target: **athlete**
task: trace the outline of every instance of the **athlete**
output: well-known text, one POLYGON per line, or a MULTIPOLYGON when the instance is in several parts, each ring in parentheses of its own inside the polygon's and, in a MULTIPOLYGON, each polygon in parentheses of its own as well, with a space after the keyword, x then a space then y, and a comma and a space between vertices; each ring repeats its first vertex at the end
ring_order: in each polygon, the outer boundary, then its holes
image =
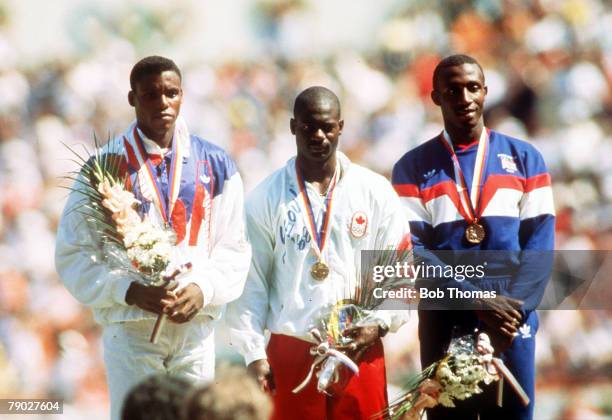
POLYGON ((228 307, 228 320, 232 342, 244 357, 249 371, 265 389, 273 389, 274 419, 344 419, 369 418, 387 406, 385 370, 383 348, 380 338, 390 329, 395 331, 401 324, 404 317, 391 311, 376 311, 377 324, 352 329, 353 342, 344 350, 359 364, 359 376, 351 375, 347 385, 329 397, 317 391, 316 380, 310 381, 306 387, 296 394, 292 392, 307 376, 314 359, 310 351, 317 343, 309 333, 323 309, 335 304, 350 292, 355 290, 362 250, 378 250, 399 247, 408 235, 408 226, 396 193, 383 177, 349 161, 337 148, 343 125, 339 100, 334 93, 323 87, 310 87, 296 97, 290 128, 296 139, 297 156, 261 183, 247 199, 247 225, 254 252, 253 260, 243 295, 228 307), (266 329, 272 334, 267 347, 264 334, 266 329))
POLYGON ((423 367, 443 357, 453 334, 471 332, 478 328, 490 334, 498 352, 532 400, 527 406, 521 404, 515 392, 506 385, 503 395, 503 407, 498 408, 492 386, 481 396, 458 404, 456 409, 434 408, 428 414, 429 419, 459 418, 466 419, 531 419, 533 414, 535 334, 539 325, 535 309, 541 299, 548 275, 545 259, 533 264, 535 250, 548 251, 554 248, 554 211, 550 178, 541 155, 531 144, 485 128, 482 114, 487 89, 482 68, 476 60, 466 55, 453 55, 442 60, 434 70, 432 100, 441 110, 444 122, 444 132, 405 154, 394 166, 392 181, 408 213, 414 248, 436 251, 483 251, 494 250, 503 251, 501 260, 487 266, 486 271, 494 274, 475 282, 452 280, 449 285, 463 292, 481 291, 494 292, 496 299, 474 299, 467 310, 419 310, 419 334, 423 367))
POLYGON ((177 280, 179 286, 172 290, 145 285, 143 279, 112 266, 104 255, 105 251, 97 233, 100 229, 81 213, 87 198, 79 191, 71 192, 59 225, 56 246, 56 267, 65 286, 82 303, 92 308, 96 321, 103 326, 104 357, 110 395, 112 419, 118 419, 123 398, 130 388, 145 377, 160 372, 186 377, 194 381, 211 380, 214 375, 214 323, 220 316, 223 305, 239 296, 242 292, 250 261, 250 247, 245 236, 242 181, 234 163, 222 149, 188 132, 186 125, 179 115, 183 95, 180 70, 173 61, 163 57, 151 56, 141 60, 131 69, 129 103, 135 108, 136 119, 122 136, 113 140, 102 152, 119 151, 126 163, 127 186, 140 202, 138 212, 159 226, 169 225, 176 234, 172 265, 191 263, 193 270, 177 280), (160 313, 165 313, 170 321, 162 330, 156 344, 148 342, 155 322, 160 313))

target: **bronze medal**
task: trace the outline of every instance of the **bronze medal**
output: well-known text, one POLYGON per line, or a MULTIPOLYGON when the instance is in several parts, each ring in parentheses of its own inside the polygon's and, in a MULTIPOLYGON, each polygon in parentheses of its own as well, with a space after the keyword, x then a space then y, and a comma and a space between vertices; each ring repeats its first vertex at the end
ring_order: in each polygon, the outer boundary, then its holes
POLYGON ((329 268, 325 263, 321 261, 317 261, 317 262, 313 264, 311 268, 310 273, 313 278, 318 281, 322 281, 326 279, 326 278, 329 274, 329 268))
POLYGON ((465 232, 465 237, 468 242, 473 244, 477 244, 481 243, 485 236, 485 230, 483 226, 475 221, 474 220, 467 228, 465 232))
POLYGON ((483 212, 481 197, 481 189, 483 188, 485 175, 484 174, 488 159, 489 138, 487 130, 483 128, 478 141, 478 146, 472 181, 472 188, 469 190, 459 161, 453 147, 453 142, 445 130, 440 137, 444 145, 449 153, 455 169, 455 181, 457 185, 457 190, 460 196, 460 204, 461 208, 458 207, 459 212, 468 223, 464 236, 468 243, 473 244, 480 244, 484 239, 486 235, 485 228, 478 221, 483 212))

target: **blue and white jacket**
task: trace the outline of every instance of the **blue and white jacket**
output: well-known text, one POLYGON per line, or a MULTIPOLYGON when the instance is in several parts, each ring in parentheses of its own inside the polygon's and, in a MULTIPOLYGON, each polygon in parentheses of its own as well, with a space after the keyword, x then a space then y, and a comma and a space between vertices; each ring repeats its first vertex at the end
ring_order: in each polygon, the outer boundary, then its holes
MULTIPOLYGON (((454 165, 441 134, 405 154, 393 167, 392 182, 406 210, 415 249, 422 248, 435 251, 446 250, 491 250, 514 251, 507 256, 519 255, 524 250, 552 250, 554 246, 554 224, 555 216, 550 176, 540 153, 529 143, 490 130, 488 157, 484 165, 481 189, 479 223, 485 228, 486 236, 480 244, 469 244, 464 237, 468 218, 461 206, 460 198, 455 179, 454 165)), ((497 264, 520 264, 513 277, 494 286, 498 293, 524 300, 526 309, 534 309, 540 301, 548 275, 544 270, 538 270, 533 263, 507 258, 512 261, 497 261, 497 264)), ((478 142, 463 148, 454 147, 469 190, 471 185, 478 142)), ((456 282, 452 286, 468 290, 478 288, 469 282, 456 282)), ((487 271, 493 272, 504 267, 489 266, 487 271)))
MULTIPOLYGON (((126 160, 125 169, 128 175, 127 186, 142 203, 138 210, 156 224, 170 223, 177 237, 171 264, 193 263, 193 270, 179 280, 179 288, 193 282, 201 288, 204 298, 204 306, 199 316, 218 317, 224 304, 241 296, 250 263, 251 249, 246 237, 243 190, 242 180, 234 163, 224 150, 205 140, 189 134, 183 120, 178 118, 175 130, 172 153, 180 153, 180 164, 174 162, 170 171, 176 173, 176 182, 166 185, 162 193, 172 197, 168 217, 155 203, 155 195, 142 183, 147 167, 138 156, 154 155, 160 150, 153 141, 146 139, 134 122, 123 135, 111 141, 102 150, 123 153, 126 160)), ((74 190, 70 195, 59 224, 56 245, 56 267, 64 284, 77 300, 93 309, 96 320, 102 324, 122 321, 155 318, 154 314, 126 304, 125 297, 128 287, 136 278, 108 264, 103 257, 104 249, 96 238, 95 229, 75 207, 83 204, 83 195, 74 190)))

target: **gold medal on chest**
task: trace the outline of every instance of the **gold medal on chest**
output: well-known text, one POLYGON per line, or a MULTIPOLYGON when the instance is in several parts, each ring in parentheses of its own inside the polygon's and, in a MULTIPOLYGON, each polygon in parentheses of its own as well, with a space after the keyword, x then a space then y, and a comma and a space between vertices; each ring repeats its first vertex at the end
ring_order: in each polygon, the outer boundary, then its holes
POLYGON ((321 261, 317 261, 317 262, 313 264, 311 268, 310 273, 313 278, 318 281, 322 281, 326 279, 329 274, 329 268, 325 263, 321 261))

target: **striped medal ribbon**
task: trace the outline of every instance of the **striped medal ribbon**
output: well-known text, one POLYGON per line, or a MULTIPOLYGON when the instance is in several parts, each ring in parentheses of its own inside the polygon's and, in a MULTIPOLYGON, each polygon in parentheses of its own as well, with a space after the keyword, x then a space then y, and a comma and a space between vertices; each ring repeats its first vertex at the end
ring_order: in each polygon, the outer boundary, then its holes
POLYGON ((325 207, 324 220, 321 227, 321 230, 317 230, 311 203, 308 196, 304 180, 298 167, 298 161, 295 162, 296 176, 300 190, 300 194, 307 218, 306 226, 311 237, 311 247, 317 257, 317 261, 311 267, 310 273, 313 278, 318 281, 322 281, 326 279, 329 274, 329 267, 325 262, 323 256, 323 251, 327 238, 332 210, 333 196, 337 181, 337 169, 334 174, 327 192, 325 200, 325 207))
POLYGON ((137 175, 144 197, 150 199, 154 204, 166 225, 170 225, 172 212, 179 193, 181 174, 183 161, 182 156, 182 152, 179 139, 175 137, 172 142, 172 157, 168 184, 170 189, 167 201, 163 199, 162 188, 155 175, 155 170, 150 158, 145 148, 136 126, 134 126, 133 133, 133 142, 124 137, 124 140, 131 146, 128 150, 128 157, 136 161, 138 169, 137 175))
POLYGON ((472 181, 472 185, 469 197, 466 180, 453 147, 451 139, 446 130, 443 131, 441 138, 452 159, 454 166, 455 183, 459 194, 461 207, 460 213, 468 223, 465 233, 465 237, 468 242, 472 244, 478 244, 482 242, 486 235, 485 227, 478 222, 482 212, 480 207, 481 189, 484 170, 487 161, 489 149, 489 139, 488 130, 483 128, 478 145, 472 181))

